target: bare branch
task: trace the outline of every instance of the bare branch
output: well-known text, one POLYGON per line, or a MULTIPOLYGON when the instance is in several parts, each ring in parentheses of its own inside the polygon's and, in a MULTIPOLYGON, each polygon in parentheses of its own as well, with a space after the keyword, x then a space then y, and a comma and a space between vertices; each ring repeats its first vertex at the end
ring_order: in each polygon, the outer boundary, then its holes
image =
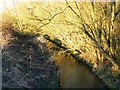
POLYGON ((65 10, 69 7, 67 6, 64 10, 55 14, 49 19, 48 20, 50 21, 55 18, 55 16, 59 15, 60 14, 65 12, 65 10))
POLYGON ((53 17, 49 19, 45 19, 48 20, 49 20, 49 22, 42 25, 39 27, 42 28, 44 26, 48 25, 51 21, 51 20, 55 18, 55 16, 59 15, 60 14, 66 12, 64 11, 68 8, 67 6, 64 10, 53 15, 53 17))
POLYGON ((119 14, 120 10, 119 10, 115 13, 115 17, 119 14))
MULTIPOLYGON (((33 14, 31 15, 35 17, 33 18, 28 18, 30 19, 34 19, 41 22, 44 21, 49 20, 50 21, 56 17, 58 15, 65 12, 65 10, 69 7, 67 6, 64 10, 55 14, 49 19, 41 19, 37 16, 33 14)), ((49 11, 49 13, 50 13, 50 12, 49 11)))
POLYGON ((68 6, 73 12, 73 14, 74 12, 76 16, 77 14, 77 17, 81 19, 80 15, 78 14, 77 13, 69 4, 67 0, 65 0, 67 5, 68 5, 68 6))
POLYGON ((49 24, 50 22, 50 21, 47 23, 45 23, 38 28, 41 28, 49 24))
POLYGON ((33 18, 28 18, 31 19, 36 20, 41 22, 42 23, 42 21, 48 21, 46 20, 50 21, 46 23, 43 23, 44 24, 39 27, 42 28, 44 26, 48 25, 51 21, 52 20, 58 15, 65 12, 65 10, 69 7, 67 6, 64 10, 55 14, 49 19, 43 19, 37 18, 39 17, 33 14, 31 15, 35 17, 33 18))
POLYGON ((87 30, 84 24, 82 24, 84 32, 90 39, 96 43, 98 42, 90 35, 90 34, 87 30))

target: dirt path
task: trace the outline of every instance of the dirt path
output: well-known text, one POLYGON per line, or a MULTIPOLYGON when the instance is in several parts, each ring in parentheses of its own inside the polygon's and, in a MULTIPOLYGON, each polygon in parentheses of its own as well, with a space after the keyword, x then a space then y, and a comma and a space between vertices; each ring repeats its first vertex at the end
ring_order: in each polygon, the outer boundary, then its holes
POLYGON ((0 30, 0 90, 1 90, 2 86, 2 53, 3 43, 3 39, 1 31, 1 27, 0 30))
POLYGON ((7 42, 4 46, 2 52, 2 87, 5 88, 41 88, 48 87, 46 88, 53 87, 59 87, 59 77, 57 74, 58 70, 57 68, 50 58, 50 54, 48 49, 46 48, 45 44, 41 44, 41 46, 39 46, 43 48, 38 48, 38 45, 33 41, 28 41, 30 40, 23 38, 25 39, 12 39, 6 40, 7 42))

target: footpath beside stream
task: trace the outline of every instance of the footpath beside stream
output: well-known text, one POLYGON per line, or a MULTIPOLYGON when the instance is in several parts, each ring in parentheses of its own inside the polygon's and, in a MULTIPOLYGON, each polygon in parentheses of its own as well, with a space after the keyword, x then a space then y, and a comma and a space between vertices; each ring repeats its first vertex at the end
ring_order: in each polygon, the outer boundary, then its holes
POLYGON ((3 38, 1 30, 1 27, 0 29, 0 90, 2 89, 2 54, 3 42, 3 38))
POLYGON ((29 39, 23 36, 21 37, 23 38, 19 38, 8 35, 5 41, 5 43, 2 50, 2 84, 2 88, 25 88, 23 89, 32 88, 58 88, 59 86, 59 75, 57 74, 58 70, 58 69, 55 64, 55 62, 54 64, 50 58, 50 54, 49 51, 44 44, 41 44, 40 49, 38 46, 34 41, 29 41, 29 39))

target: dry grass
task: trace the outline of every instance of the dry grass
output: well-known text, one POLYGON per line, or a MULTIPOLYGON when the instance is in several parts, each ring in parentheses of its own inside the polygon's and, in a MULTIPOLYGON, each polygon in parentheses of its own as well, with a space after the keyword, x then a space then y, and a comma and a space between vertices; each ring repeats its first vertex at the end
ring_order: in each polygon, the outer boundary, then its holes
MULTIPOLYGON (((94 8, 93 7, 91 3, 83 3, 81 2, 77 3, 75 2, 69 3, 72 9, 68 8, 66 3, 58 2, 60 3, 50 3, 46 4, 38 3, 23 3, 17 7, 17 11, 13 12, 11 10, 11 16, 8 14, 6 14, 2 17, 5 17, 5 20, 2 20, 6 23, 11 23, 9 25, 5 24, 5 26, 3 26, 3 29, 7 27, 12 24, 13 27, 21 33, 26 34, 44 34, 44 33, 48 34, 53 37, 60 39, 63 43, 63 45, 67 47, 72 50, 78 49, 81 53, 82 51, 82 57, 89 62, 94 63, 102 62, 105 60, 106 56, 100 52, 101 51, 97 48, 97 44, 88 37, 84 31, 83 27, 81 26, 84 24, 86 28, 89 33, 97 42, 104 50, 108 52, 110 56, 114 55, 114 53, 117 57, 117 61, 120 62, 118 58, 119 58, 119 48, 120 46, 118 42, 115 42, 116 46, 117 44, 117 49, 114 49, 113 46, 114 42, 112 40, 114 36, 118 38, 119 34, 119 23, 118 25, 120 15, 116 16, 116 20, 114 23, 114 27, 117 34, 118 32, 117 37, 114 31, 110 31, 112 22, 111 23, 112 18, 111 9, 110 11, 111 4, 109 3, 95 3, 94 8), (108 41, 107 43, 106 38, 110 40, 111 44, 109 48, 108 43, 108 41), (102 34, 103 35, 99 36, 99 30, 101 30, 102 34), (30 10, 26 7, 31 6, 31 10, 30 10), (111 35, 109 38, 109 34, 111 35), (101 38, 101 43, 100 41, 101 38)), ((119 3, 120 2, 116 3, 116 10, 119 9, 119 3)))

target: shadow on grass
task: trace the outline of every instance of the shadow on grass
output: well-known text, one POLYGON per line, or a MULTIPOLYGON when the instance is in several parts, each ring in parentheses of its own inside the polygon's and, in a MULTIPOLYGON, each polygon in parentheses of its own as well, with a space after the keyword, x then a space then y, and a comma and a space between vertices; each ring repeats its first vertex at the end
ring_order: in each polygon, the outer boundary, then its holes
POLYGON ((59 77, 57 74, 58 69, 57 68, 53 62, 51 62, 50 58, 50 54, 48 49, 47 48, 45 44, 40 44, 40 47, 36 44, 33 38, 36 36, 32 35, 34 36, 26 35, 22 35, 17 32, 13 31, 12 32, 12 33, 8 31, 6 35, 4 31, 3 33, 7 39, 7 44, 5 44, 3 49, 2 52, 2 84, 3 88, 46 88, 44 87, 50 88, 55 87, 59 87, 59 77), (8 35, 9 34, 11 35, 8 35), (12 39, 13 38, 15 39, 12 39))

